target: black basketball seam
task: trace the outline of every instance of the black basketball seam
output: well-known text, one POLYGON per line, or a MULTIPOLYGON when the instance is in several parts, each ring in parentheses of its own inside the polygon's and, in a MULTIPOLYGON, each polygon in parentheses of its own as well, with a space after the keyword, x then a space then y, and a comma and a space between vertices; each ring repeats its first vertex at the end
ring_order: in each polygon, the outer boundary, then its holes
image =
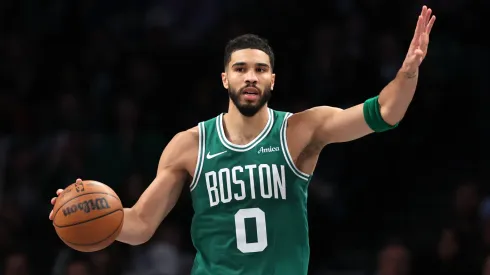
MULTIPOLYGON (((105 241, 115 234, 123 225, 123 223, 124 219, 122 219, 120 223, 116 229, 115 231, 114 231, 109 235, 105 238, 99 241, 93 243, 83 244, 76 243, 68 241, 60 236, 59 237, 65 242, 73 245, 80 246, 86 246, 95 245, 105 241)), ((117 212, 115 211, 113 212, 111 212, 111 214, 117 212)), ((119 211, 123 211, 121 210, 116 210, 119 211)))
POLYGON ((104 215, 98 216, 94 218, 87 220, 79 222, 74 223, 72 224, 62 225, 58 225, 54 222, 53 221, 53 225, 59 228, 63 228, 78 225, 83 224, 87 222, 93 221, 97 219, 102 218, 118 211, 123 211, 123 209, 117 209, 111 212, 105 213, 104 215))
POLYGON ((82 196, 93 194, 104 194, 110 196, 119 200, 121 200, 118 197, 108 193, 102 192, 88 192, 90 193, 86 193, 78 195, 65 202, 65 203, 60 206, 54 214, 53 219, 54 220, 56 216, 60 209, 61 209, 68 203, 74 199, 78 198, 82 196))

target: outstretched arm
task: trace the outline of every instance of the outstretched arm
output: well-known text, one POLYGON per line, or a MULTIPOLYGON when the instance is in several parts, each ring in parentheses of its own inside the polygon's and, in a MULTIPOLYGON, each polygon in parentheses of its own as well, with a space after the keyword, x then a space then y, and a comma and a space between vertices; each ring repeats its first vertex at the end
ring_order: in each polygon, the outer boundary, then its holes
POLYGON ((125 216, 123 226, 120 234, 116 240, 132 245, 136 245, 144 243, 150 239, 162 221, 174 207, 189 176, 188 169, 191 164, 195 164, 198 148, 198 133, 193 129, 180 133, 175 136, 166 147, 161 156, 156 177, 139 199, 133 207, 124 209, 125 216))
POLYGON ((344 110, 342 109, 324 106, 310 109, 298 114, 302 118, 301 121, 307 121, 314 129, 312 135, 313 141, 324 146, 329 143, 345 142, 359 138, 374 132, 380 132, 394 127, 403 118, 414 95, 416 88, 418 79, 419 67, 426 55, 429 42, 429 35, 435 20, 435 16, 431 16, 432 10, 423 5, 422 11, 418 19, 414 35, 405 59, 395 78, 387 85, 382 90, 379 95, 363 103, 344 110))

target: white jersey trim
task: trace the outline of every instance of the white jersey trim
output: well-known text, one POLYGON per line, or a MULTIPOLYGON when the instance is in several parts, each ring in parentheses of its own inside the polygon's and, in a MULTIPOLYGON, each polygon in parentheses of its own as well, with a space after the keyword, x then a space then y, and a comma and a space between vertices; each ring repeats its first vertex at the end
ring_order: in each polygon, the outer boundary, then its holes
POLYGON ((216 119, 216 129, 220 140, 223 145, 227 148, 233 151, 239 152, 243 152, 248 151, 253 148, 263 140, 270 132, 273 127, 274 121, 274 114, 272 109, 268 108, 268 112, 269 116, 268 121, 266 125, 259 135, 247 144, 243 145, 239 145, 231 143, 226 137, 224 130, 223 123, 223 114, 220 114, 216 119))
POLYGON ((204 123, 202 122, 198 124, 199 134, 199 140, 198 155, 195 169, 193 179, 190 186, 190 191, 193 191, 197 185, 198 184, 203 165, 205 156, 205 130, 204 123))
POLYGON ((308 175, 308 174, 301 171, 297 168, 290 154, 287 144, 287 136, 286 132, 287 126, 287 122, 288 118, 293 114, 290 113, 286 113, 286 114, 283 121, 280 132, 280 137, 281 145, 285 160, 292 171, 293 173, 301 179, 308 181, 311 175, 308 175))

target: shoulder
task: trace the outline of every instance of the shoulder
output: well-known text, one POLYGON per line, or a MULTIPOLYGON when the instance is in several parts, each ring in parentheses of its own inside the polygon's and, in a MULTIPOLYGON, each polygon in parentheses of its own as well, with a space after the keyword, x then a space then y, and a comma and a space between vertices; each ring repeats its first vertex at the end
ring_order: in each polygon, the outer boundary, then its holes
POLYGON ((291 119, 298 121, 305 122, 313 122, 319 120, 327 119, 336 113, 343 110, 340 108, 328 106, 319 106, 317 107, 313 107, 300 112, 296 113, 291 116, 291 119))
POLYGON ((189 168, 193 163, 196 159, 198 154, 199 140, 199 135, 198 126, 182 131, 174 135, 163 151, 160 160, 160 164, 166 166, 172 166, 184 168, 189 168))
POLYGON ((335 114, 343 110, 340 108, 328 106, 319 106, 317 107, 313 107, 297 113, 292 114, 288 119, 288 127, 297 127, 303 130, 307 130, 309 128, 313 130, 319 125, 324 123, 335 114))
POLYGON ((199 140, 199 132, 198 125, 194 127, 184 131, 179 132, 176 134, 174 136, 167 146, 167 148, 179 149, 180 152, 189 151, 196 149, 196 154, 199 140))
POLYGON ((175 136, 180 135, 182 139, 186 139, 188 141, 193 141, 191 140, 198 141, 199 139, 199 127, 197 126, 191 128, 181 132, 175 136))
POLYGON ((289 144, 287 145, 294 148, 301 152, 307 148, 314 148, 315 152, 322 149, 325 144, 316 140, 315 136, 324 136, 322 132, 324 125, 329 124, 329 120, 338 112, 342 111, 342 109, 328 106, 321 106, 317 107, 314 107, 291 115, 288 119, 286 133, 289 144))

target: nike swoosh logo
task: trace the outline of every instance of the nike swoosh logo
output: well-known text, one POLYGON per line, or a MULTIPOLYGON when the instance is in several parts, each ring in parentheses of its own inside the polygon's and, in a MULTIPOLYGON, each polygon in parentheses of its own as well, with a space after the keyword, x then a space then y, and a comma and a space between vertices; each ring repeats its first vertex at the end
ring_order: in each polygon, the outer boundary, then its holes
POLYGON ((226 153, 228 151, 225 151, 221 152, 214 154, 211 155, 209 151, 206 157, 207 159, 211 159, 222 154, 226 153))

